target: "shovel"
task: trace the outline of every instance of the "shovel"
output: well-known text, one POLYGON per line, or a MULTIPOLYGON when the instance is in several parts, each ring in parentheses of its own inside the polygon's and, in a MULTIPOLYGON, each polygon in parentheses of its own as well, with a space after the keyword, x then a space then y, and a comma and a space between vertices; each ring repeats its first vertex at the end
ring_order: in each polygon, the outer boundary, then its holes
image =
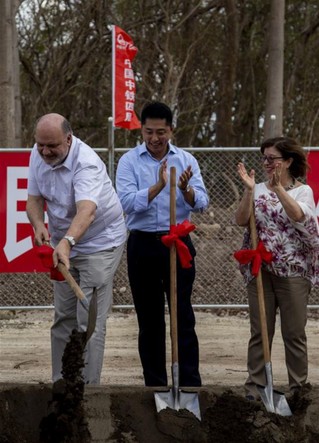
MULTIPOLYGON (((174 243, 170 248, 170 329, 171 335, 172 367, 171 367, 173 387, 168 391, 157 392, 154 394, 157 412, 167 408, 178 410, 185 409, 191 412, 200 420, 201 419, 198 395, 197 393, 182 391, 179 387, 179 373, 178 350, 177 314, 177 290, 176 267, 176 247, 174 243)), ((170 224, 171 226, 176 224, 176 168, 171 166, 170 171, 170 224)))
MULTIPOLYGON (((69 271, 66 267, 63 262, 58 262, 57 269, 63 276, 66 281, 74 292, 77 297, 84 308, 88 313, 88 325, 86 333, 86 343, 93 333, 95 329, 97 316, 97 293, 96 288, 94 288, 90 303, 88 301, 85 295, 69 271)), ((52 259, 52 254, 54 249, 50 242, 51 241, 45 241, 44 244, 47 249, 46 251, 41 251, 41 254, 38 252, 44 266, 47 267, 52 268, 53 264, 52 259)))
POLYGON ((63 263, 59 262, 57 267, 79 300, 82 305, 88 312, 88 322, 86 334, 86 344, 90 338, 95 330, 97 315, 97 291, 94 287, 90 303, 88 301, 85 295, 69 271, 63 263))
MULTIPOLYGON (((284 416, 291 416, 292 413, 284 394, 273 389, 272 363, 271 363, 266 314, 264 296, 261 271, 260 269, 256 278, 257 290, 261 328, 262 342, 265 366, 266 380, 266 386, 257 385, 257 388, 260 394, 262 400, 267 411, 273 413, 284 416)), ((254 207, 253 202, 252 204, 250 219, 250 227, 252 242, 252 248, 257 249, 257 234, 254 207)))

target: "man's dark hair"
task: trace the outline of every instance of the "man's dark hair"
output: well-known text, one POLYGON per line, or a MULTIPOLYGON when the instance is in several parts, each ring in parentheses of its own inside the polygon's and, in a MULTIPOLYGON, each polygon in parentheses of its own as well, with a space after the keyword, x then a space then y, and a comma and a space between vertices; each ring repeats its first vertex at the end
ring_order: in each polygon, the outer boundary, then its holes
POLYGON ((160 102, 152 102, 150 103, 145 105, 141 113, 141 121, 142 125, 144 125, 146 121, 146 119, 165 119, 167 125, 172 126, 173 117, 171 109, 165 104, 160 102))
POLYGON ((66 119, 64 119, 62 123, 62 129, 65 135, 66 134, 71 134, 73 133, 72 128, 70 122, 66 119))

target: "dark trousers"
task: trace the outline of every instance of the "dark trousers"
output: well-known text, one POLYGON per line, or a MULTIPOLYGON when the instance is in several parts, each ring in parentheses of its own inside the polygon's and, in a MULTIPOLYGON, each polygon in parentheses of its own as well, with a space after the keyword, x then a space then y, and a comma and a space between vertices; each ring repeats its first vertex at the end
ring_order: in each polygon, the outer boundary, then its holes
MULTIPOLYGON (((129 234, 127 250, 128 274, 139 326, 139 334, 138 347, 146 386, 167 386, 166 355, 165 293, 170 307, 170 267, 169 248, 163 245, 159 235, 152 233, 144 233, 140 231, 134 231, 129 234)), ((199 350, 198 341, 195 331, 195 318, 191 302, 192 288, 195 276, 195 270, 194 259, 190 269, 182 269, 177 258, 177 309, 180 386, 201 386, 201 380, 199 372, 199 350)), ((196 252, 189 236, 184 240, 194 258, 196 252)))

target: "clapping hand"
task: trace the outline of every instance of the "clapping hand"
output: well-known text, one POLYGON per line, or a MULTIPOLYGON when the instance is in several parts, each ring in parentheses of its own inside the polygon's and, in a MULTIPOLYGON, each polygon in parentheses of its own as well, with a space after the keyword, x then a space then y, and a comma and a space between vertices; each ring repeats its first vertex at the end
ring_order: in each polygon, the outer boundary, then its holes
POLYGON ((269 180, 269 184, 270 188, 274 189, 280 186, 281 185, 281 181, 282 165, 283 164, 280 163, 276 164, 274 172, 269 180))
POLYGON ((179 189, 184 190, 186 189, 190 179, 193 175, 193 174, 190 164, 185 171, 183 171, 179 178, 178 185, 179 189))
POLYGON ((249 174, 248 174, 244 165, 242 162, 240 162, 237 167, 238 173, 243 183, 247 189, 251 191, 254 189, 255 183, 255 171, 252 169, 249 174))
POLYGON ((163 188, 164 188, 168 181, 167 166, 167 159, 165 159, 162 163, 159 170, 159 181, 162 187, 163 188))

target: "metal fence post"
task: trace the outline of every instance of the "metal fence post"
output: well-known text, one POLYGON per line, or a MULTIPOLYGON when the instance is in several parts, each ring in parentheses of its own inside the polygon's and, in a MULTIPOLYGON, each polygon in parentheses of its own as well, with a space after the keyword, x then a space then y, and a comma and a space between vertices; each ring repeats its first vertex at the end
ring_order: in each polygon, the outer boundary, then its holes
POLYGON ((113 117, 109 117, 108 120, 108 173, 111 180, 114 186, 114 134, 113 121, 113 117))

